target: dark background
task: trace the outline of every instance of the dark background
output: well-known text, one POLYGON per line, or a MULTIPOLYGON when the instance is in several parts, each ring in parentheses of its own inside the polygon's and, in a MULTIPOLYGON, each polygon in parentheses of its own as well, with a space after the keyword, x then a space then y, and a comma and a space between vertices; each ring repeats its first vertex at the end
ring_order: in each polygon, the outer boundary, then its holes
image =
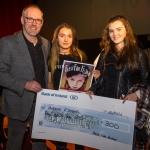
POLYGON ((99 44, 101 40, 101 34, 103 29, 109 18, 116 14, 120 14, 126 17, 129 21, 133 29, 134 33, 137 37, 139 46, 143 49, 150 48, 150 41, 148 41, 147 37, 150 33, 150 0, 0 0, 0 22, 1 20, 0 27, 1 27, 0 32, 0 38, 1 38, 10 34, 13 34, 21 29, 20 17, 22 12, 22 10, 25 6, 33 3, 38 5, 42 10, 44 14, 44 24, 40 34, 44 37, 51 41, 55 28, 60 24, 65 22, 71 25, 76 29, 79 43, 79 48, 83 50, 87 54, 89 62, 92 63, 100 51, 99 44))

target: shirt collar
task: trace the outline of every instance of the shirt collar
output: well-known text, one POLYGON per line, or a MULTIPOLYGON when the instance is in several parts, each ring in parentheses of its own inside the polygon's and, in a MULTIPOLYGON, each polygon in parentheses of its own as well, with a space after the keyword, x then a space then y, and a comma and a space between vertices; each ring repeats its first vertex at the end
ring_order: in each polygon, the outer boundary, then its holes
MULTIPOLYGON (((37 39, 38 40, 36 45, 42 45, 42 41, 40 35, 38 35, 40 34, 36 35, 37 39)), ((23 36, 26 42, 30 43, 28 44, 34 44, 28 40, 25 36, 23 32, 22 30, 22 32, 23 36)))

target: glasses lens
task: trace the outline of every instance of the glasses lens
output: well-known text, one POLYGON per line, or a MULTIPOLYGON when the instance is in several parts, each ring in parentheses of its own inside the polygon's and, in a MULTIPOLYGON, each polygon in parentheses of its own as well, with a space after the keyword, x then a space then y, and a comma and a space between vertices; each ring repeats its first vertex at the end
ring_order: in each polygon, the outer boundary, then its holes
POLYGON ((36 23, 39 24, 43 23, 42 22, 42 20, 38 19, 36 19, 36 23))
POLYGON ((34 19, 30 18, 27 18, 27 21, 30 23, 32 23, 34 19))
POLYGON ((28 23, 33 23, 35 21, 36 24, 41 24, 43 20, 30 18, 27 17, 23 17, 26 18, 28 23))

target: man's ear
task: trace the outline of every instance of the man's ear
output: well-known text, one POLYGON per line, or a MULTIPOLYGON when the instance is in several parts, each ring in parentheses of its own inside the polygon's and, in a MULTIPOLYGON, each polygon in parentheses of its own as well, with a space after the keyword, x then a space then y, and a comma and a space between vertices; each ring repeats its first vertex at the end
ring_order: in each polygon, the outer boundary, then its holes
POLYGON ((21 21, 22 26, 24 24, 24 20, 22 15, 20 19, 21 21))

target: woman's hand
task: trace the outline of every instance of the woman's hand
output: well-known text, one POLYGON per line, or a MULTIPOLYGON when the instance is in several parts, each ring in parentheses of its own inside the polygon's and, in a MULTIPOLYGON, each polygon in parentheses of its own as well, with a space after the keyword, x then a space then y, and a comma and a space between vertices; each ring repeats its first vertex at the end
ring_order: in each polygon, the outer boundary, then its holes
POLYGON ((93 95, 95 94, 91 91, 87 91, 87 93, 92 100, 92 95, 93 95))
POLYGON ((137 93, 133 93, 129 94, 126 96, 125 97, 123 100, 123 102, 124 104, 126 100, 131 101, 132 101, 136 102, 138 98, 136 94, 137 93))
POLYGON ((92 72, 94 77, 97 79, 100 75, 100 71, 98 70, 93 70, 92 72))

